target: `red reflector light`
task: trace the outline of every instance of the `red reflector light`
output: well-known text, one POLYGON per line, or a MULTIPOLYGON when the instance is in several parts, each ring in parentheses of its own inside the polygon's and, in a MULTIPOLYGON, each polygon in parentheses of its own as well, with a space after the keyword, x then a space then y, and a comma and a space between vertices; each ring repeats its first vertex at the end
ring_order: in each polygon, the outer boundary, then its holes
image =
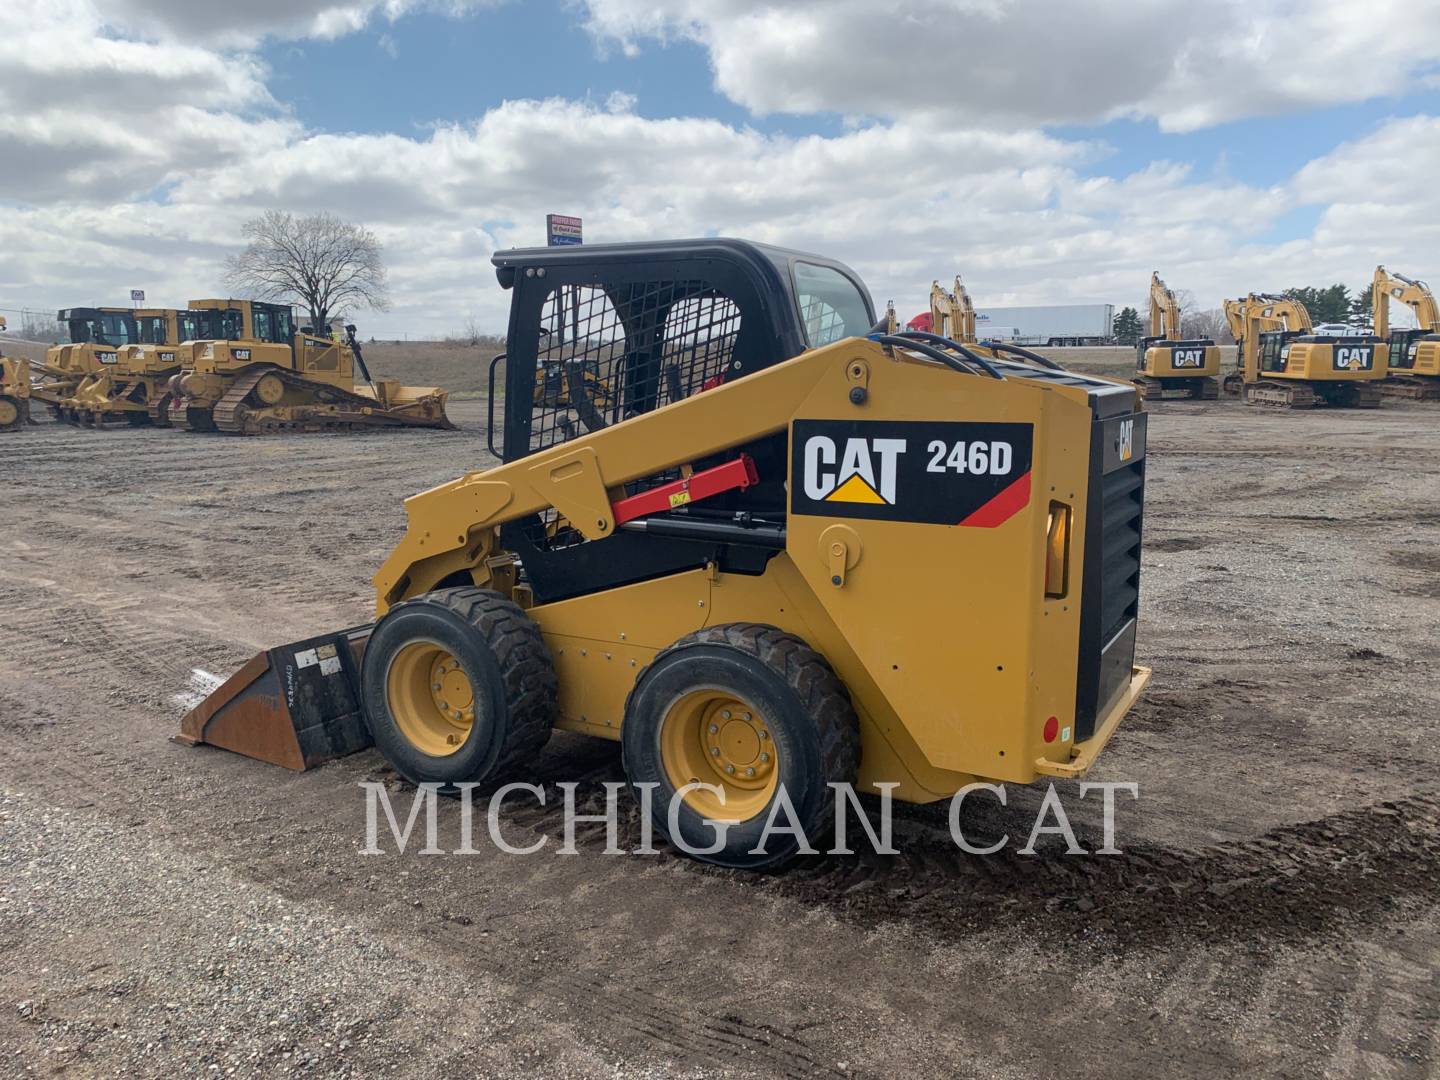
POLYGON ((1059 727, 1058 717, 1054 716, 1050 716, 1045 722, 1043 729, 1043 738, 1046 743, 1054 742, 1058 735, 1059 727))

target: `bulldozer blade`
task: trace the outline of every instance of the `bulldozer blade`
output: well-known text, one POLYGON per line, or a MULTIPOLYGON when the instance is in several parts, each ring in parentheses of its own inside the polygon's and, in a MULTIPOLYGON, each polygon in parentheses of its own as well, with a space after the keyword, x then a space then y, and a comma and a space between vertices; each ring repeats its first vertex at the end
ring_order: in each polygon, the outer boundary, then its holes
POLYGON ((256 655, 184 717, 174 741, 191 746, 209 744, 252 758, 300 771, 373 745, 363 717, 359 681, 360 661, 373 626, 367 625, 273 648, 256 655))

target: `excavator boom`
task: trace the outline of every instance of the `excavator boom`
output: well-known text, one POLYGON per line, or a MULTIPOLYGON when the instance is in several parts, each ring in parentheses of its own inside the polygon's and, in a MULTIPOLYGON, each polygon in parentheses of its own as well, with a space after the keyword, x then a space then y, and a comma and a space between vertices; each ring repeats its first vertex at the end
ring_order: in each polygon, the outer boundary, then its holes
POLYGON ((1375 334, 1387 344, 1392 375, 1382 386, 1387 396, 1417 400, 1440 400, 1440 306, 1426 282, 1387 270, 1381 264, 1376 269, 1372 284, 1372 300, 1375 334), (1405 304, 1415 316, 1416 328, 1391 331, 1389 318, 1391 301, 1405 304))

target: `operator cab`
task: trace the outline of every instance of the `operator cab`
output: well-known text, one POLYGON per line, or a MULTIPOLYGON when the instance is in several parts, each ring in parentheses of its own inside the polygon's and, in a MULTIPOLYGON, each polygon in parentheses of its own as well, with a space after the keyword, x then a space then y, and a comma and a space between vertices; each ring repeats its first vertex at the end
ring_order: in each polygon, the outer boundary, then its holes
MULTIPOLYGON (((859 276, 845 264, 822 256, 734 239, 705 239, 508 250, 492 256, 500 285, 512 291, 503 423, 491 416, 491 432, 503 432, 503 445, 491 449, 508 462, 657 409, 844 338, 867 335, 877 321, 873 301, 859 276)), ((696 543, 631 531, 560 554, 574 543, 573 531, 550 514, 505 526, 505 542, 520 555, 538 600, 558 599, 597 587, 658 576, 715 559, 722 568, 759 574, 772 552, 728 547, 718 552, 696 543)), ((711 500, 695 516, 729 520, 741 512, 758 526, 784 521, 787 437, 781 432, 741 448, 756 464, 762 482, 711 500)), ((632 487, 635 492, 676 478, 665 472, 632 487)), ((713 461, 694 463, 698 470, 735 455, 732 450, 713 461)))
POLYGON ((277 344, 293 345, 295 336, 295 324, 292 306, 255 301, 251 301, 252 334, 255 340, 277 344))
POLYGON ((71 344, 90 344, 112 347, 118 347, 137 343, 141 340, 140 329, 132 312, 126 309, 77 308, 60 310, 57 314, 57 320, 67 325, 71 344))
POLYGON ((239 340, 243 333, 243 322, 242 313, 238 308, 191 308, 177 312, 180 342, 211 340, 239 340))
POLYGON ((1420 328, 1391 331, 1389 339, 1389 366, 1394 369, 1409 370, 1415 368, 1421 342, 1440 342, 1440 335, 1420 328))

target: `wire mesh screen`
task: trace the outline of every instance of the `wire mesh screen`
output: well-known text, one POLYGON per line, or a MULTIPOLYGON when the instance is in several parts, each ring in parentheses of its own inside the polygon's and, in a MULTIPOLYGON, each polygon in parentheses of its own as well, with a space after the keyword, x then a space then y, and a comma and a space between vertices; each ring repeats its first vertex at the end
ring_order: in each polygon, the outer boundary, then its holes
MULTIPOLYGON (((529 448, 532 453, 719 386, 732 365, 741 316, 736 302, 700 281, 668 281, 617 286, 557 286, 544 302, 533 387, 529 448)), ((543 550, 557 550, 584 541, 552 508, 525 530, 529 539, 543 550)), ((667 471, 626 486, 628 495, 675 478, 679 473, 667 471)))
POLYGON ((603 288, 595 286, 559 286, 552 290, 544 303, 534 382, 529 447, 532 453, 719 385, 730 365, 740 324, 739 310, 734 301, 697 281, 669 281, 603 288))
POLYGON ((850 335, 853 331, 847 330, 844 318, 838 310, 822 298, 802 294, 800 298, 807 339, 814 347, 823 347, 850 335))

